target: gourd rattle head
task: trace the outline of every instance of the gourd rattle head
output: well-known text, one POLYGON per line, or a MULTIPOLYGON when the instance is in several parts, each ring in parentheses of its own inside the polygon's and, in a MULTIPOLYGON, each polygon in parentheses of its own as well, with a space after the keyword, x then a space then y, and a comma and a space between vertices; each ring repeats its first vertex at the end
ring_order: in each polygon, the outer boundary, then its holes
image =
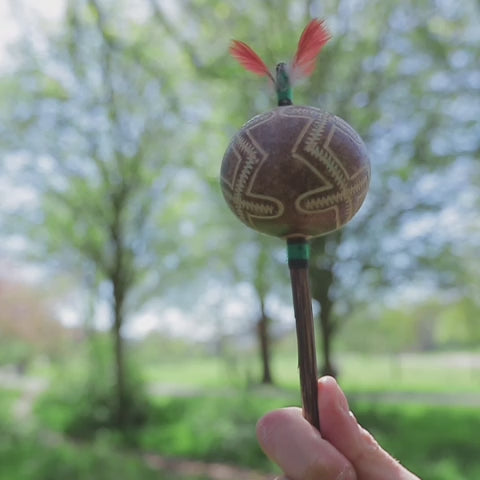
POLYGON ((365 146, 359 135, 341 118, 317 108, 301 106, 283 106, 266 113, 255 116, 242 127, 233 138, 224 156, 221 168, 221 187, 225 200, 235 215, 248 226, 263 233, 284 238, 300 237, 309 238, 335 231, 351 220, 361 206, 367 194, 371 175, 370 164, 365 146))

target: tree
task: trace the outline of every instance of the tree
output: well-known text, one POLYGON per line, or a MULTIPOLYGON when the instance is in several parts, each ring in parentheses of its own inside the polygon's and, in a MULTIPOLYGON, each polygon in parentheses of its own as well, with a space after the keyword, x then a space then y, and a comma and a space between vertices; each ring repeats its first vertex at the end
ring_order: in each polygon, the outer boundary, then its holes
MULTIPOLYGON (((402 3, 375 1, 367 5, 343 2, 338 10, 328 11, 316 2, 277 2, 274 9, 252 0, 247 8, 236 6, 219 7, 220 2, 214 2, 202 38, 214 44, 216 38, 229 36, 233 28, 235 37, 248 41, 269 65, 293 54, 295 39, 312 14, 331 19, 333 39, 322 52, 317 70, 308 85, 300 86, 295 93, 295 102, 320 106, 346 119, 363 137, 371 154, 373 173, 372 187, 366 203, 355 220, 340 232, 314 241, 311 274, 313 295, 319 304, 319 318, 323 355, 322 371, 334 373, 331 357, 333 340, 355 305, 411 282, 413 274, 417 283, 441 282, 436 263, 444 250, 443 246, 452 240, 447 230, 423 230, 413 237, 410 233, 415 226, 440 215, 444 209, 452 207, 451 199, 463 188, 468 174, 446 185, 443 178, 455 178, 448 173, 457 166, 459 158, 473 169, 473 160, 478 151, 478 127, 474 120, 479 115, 474 90, 467 79, 475 69, 475 38, 469 26, 475 16, 474 2, 468 2, 454 15, 432 1, 402 3), (461 116, 451 106, 453 101, 465 107, 461 116), (465 142, 445 141, 446 138, 465 138, 465 142), (380 22, 371 21, 379 16, 386 21, 380 22), (428 264, 423 261, 427 256, 433 260, 428 264), (451 62, 459 64, 453 70, 451 62)), ((182 41, 198 69, 199 75, 218 85, 218 71, 228 83, 232 98, 227 102, 212 93, 216 105, 226 105, 219 120, 237 127, 255 113, 272 107, 274 100, 257 78, 236 70, 217 45, 206 52, 183 37, 182 41)), ((183 10, 202 19, 206 12, 194 2, 182 2, 183 10)))
POLYGON ((466 2, 454 15, 433 1, 413 2, 376 1, 363 5, 348 1, 328 8, 316 1, 267 3, 254 0, 242 3, 179 1, 172 10, 156 0, 145 0, 143 18, 128 17, 128 7, 109 0, 69 2, 66 30, 33 45, 25 34, 22 45, 23 64, 2 85, 2 144, 15 160, 26 162, 20 180, 31 183, 41 195, 41 205, 16 214, 15 228, 20 231, 18 217, 30 226, 23 231, 46 248, 38 249, 62 268, 88 271, 99 283, 99 288, 111 301, 118 371, 122 371, 122 328, 133 305, 142 305, 165 279, 163 292, 181 278, 184 290, 189 276, 198 281, 217 274, 217 287, 248 282, 255 289, 260 311, 260 345, 268 345, 267 295, 276 295, 288 280, 286 265, 284 275, 271 275, 278 259, 272 242, 269 265, 261 254, 259 235, 239 233, 246 230, 233 219, 226 223, 216 177, 228 138, 250 117, 275 105, 267 84, 243 72, 227 56, 228 39, 233 35, 254 45, 269 65, 294 53, 296 39, 312 14, 326 17, 334 35, 311 81, 295 90, 295 102, 320 106, 348 120, 366 141, 373 163, 372 190, 358 217, 341 232, 315 241, 312 260, 312 291, 318 303, 326 370, 332 370, 331 342, 354 307, 410 281, 439 283, 436 261, 449 241, 447 229, 424 228, 444 207, 455 207, 454 199, 474 166, 473 158, 479 152, 475 73, 478 57, 473 29, 475 14, 474 2, 466 2), (246 262, 243 252, 250 251, 251 264, 230 275, 226 272, 246 262), (456 183, 450 174, 461 162, 466 169, 456 183), (223 242, 225 230, 232 229, 223 242), (371 21, 381 16, 385 22, 371 21))
MULTIPOLYGON (((19 94, 10 107, 11 120, 9 130, 2 139, 9 151, 26 160, 20 179, 38 192, 40 203, 37 209, 23 216, 24 232, 33 238, 38 257, 53 260, 57 268, 99 278, 100 288, 110 303, 114 349, 115 395, 117 402, 114 414, 119 428, 128 427, 131 397, 122 331, 129 311, 135 306, 135 296, 157 273, 149 269, 159 250, 176 250, 175 238, 157 227, 173 198, 173 192, 186 204, 196 193, 180 187, 176 181, 181 171, 177 156, 186 153, 178 139, 178 127, 182 114, 172 78, 181 67, 181 60, 172 59, 160 65, 148 59, 144 36, 135 32, 137 24, 127 21, 124 12, 107 3, 103 5, 91 0, 68 3, 65 29, 58 34, 47 35, 43 40, 49 46, 46 54, 41 54, 33 44, 23 44, 23 62, 16 72, 19 94)), ((167 40, 159 35, 160 45, 167 40)))
MULTIPOLYGON (((322 59, 321 79, 324 86, 315 97, 309 94, 309 103, 324 100, 330 110, 349 121, 365 140, 371 153, 373 176, 371 191, 365 205, 357 218, 340 232, 314 242, 312 265, 312 288, 314 297, 320 304, 319 322, 323 346, 323 372, 334 373, 330 353, 333 339, 356 302, 368 302, 371 297, 412 282, 412 276, 419 286, 424 282, 445 286, 438 262, 443 257, 446 245, 456 241, 452 230, 433 227, 416 235, 406 233, 415 229, 415 225, 440 217, 443 210, 451 208, 455 193, 465 189, 466 175, 457 179, 448 172, 455 170, 460 161, 470 163, 478 152, 478 142, 446 143, 441 141, 455 131, 462 137, 479 129, 469 121, 471 111, 467 116, 457 115, 449 108, 454 98, 460 97, 467 103, 472 101, 472 92, 459 77, 459 72, 449 69, 450 61, 464 48, 474 48, 473 38, 464 33, 470 19, 473 3, 453 17, 446 12, 438 11, 433 2, 414 3, 372 2, 360 12, 353 5, 349 14, 340 20, 339 31, 322 59), (436 28, 432 18, 449 26, 450 35, 442 35, 436 28), (369 22, 378 11, 386 22, 369 22), (462 48, 451 39, 453 35, 463 36, 462 48), (401 19, 411 19, 412 25, 407 28, 400 27, 401 19), (435 81, 440 77, 444 78, 440 85, 435 81)), ((473 56, 461 66, 465 74, 473 67, 473 56)), ((456 288, 451 280, 449 286, 456 288)))

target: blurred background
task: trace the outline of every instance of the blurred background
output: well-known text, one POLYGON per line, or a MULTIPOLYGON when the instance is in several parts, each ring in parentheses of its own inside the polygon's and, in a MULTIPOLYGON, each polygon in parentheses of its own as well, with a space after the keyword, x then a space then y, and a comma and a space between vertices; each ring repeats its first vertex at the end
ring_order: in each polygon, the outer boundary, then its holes
POLYGON ((208 0, 0 0, 0 478, 21 480, 94 479, 260 480, 277 471, 257 447, 254 425, 259 417, 271 409, 300 403, 293 315, 284 241, 259 235, 241 225, 224 204, 217 180, 221 161, 230 138, 248 118, 275 107, 275 95, 266 81, 244 71, 227 53, 232 37, 248 42, 270 66, 293 56, 301 31, 312 17, 325 18, 333 37, 321 53, 314 77, 294 90, 295 103, 321 107, 349 121, 365 140, 372 161, 372 185, 365 204, 352 222, 341 231, 313 241, 311 273, 320 371, 336 375, 359 419, 394 456, 425 480, 480 479, 480 217, 480 16, 478 0, 324 0, 232 1, 208 0))

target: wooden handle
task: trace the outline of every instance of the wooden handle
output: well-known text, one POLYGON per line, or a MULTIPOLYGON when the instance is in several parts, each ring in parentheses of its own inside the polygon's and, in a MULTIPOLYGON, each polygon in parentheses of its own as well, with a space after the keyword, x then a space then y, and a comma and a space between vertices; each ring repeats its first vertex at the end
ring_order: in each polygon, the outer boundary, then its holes
POLYGON ((320 423, 318 407, 318 392, 315 338, 311 297, 308 273, 308 253, 309 245, 305 239, 288 240, 288 260, 291 280, 296 327, 298 351, 298 362, 304 417, 320 431, 320 423))

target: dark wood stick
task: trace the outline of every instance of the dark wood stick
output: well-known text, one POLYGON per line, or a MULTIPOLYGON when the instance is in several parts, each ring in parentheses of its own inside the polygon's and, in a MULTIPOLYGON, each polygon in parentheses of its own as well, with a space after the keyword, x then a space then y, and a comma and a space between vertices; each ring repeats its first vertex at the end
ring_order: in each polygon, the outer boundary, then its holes
POLYGON ((309 283, 308 269, 309 246, 306 239, 298 238, 287 240, 288 250, 288 262, 290 271, 296 327, 298 351, 298 362, 304 417, 320 431, 320 423, 318 405, 317 367, 316 360, 315 338, 312 307, 312 302, 309 283))

